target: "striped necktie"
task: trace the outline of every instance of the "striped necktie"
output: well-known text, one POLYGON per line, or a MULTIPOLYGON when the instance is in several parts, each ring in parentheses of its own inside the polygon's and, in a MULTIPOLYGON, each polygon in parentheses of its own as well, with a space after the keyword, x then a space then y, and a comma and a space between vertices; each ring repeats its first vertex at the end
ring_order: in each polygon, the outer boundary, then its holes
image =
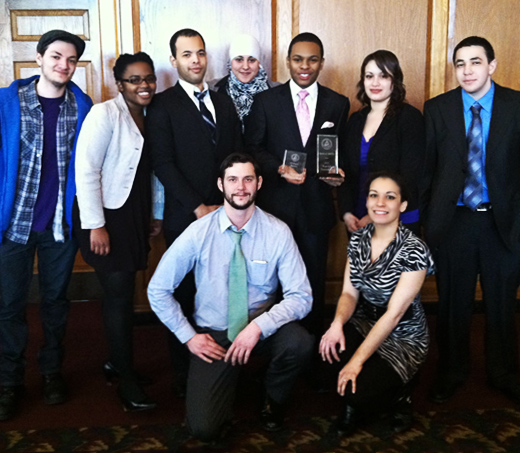
POLYGON ((208 92, 207 90, 200 92, 194 92, 195 97, 199 100, 199 108, 206 126, 210 132, 211 138, 213 145, 217 144, 216 143, 216 124, 212 114, 207 107, 204 101, 204 98, 208 92))
POLYGON ((471 108, 472 114, 472 121, 467 135, 468 151, 468 161, 467 172, 463 194, 463 203, 474 211, 482 202, 483 196, 482 170, 483 168, 483 136, 482 121, 480 116, 480 112, 482 107, 477 101, 471 108))

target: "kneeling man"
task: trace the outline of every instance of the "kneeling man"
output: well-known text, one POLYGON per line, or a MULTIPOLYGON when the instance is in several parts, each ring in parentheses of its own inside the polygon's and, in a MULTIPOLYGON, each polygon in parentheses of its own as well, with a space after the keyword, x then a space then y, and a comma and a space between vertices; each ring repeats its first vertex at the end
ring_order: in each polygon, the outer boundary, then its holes
POLYGON ((207 441, 217 438, 224 424, 230 421, 240 365, 246 364, 252 354, 265 355, 270 360, 265 379, 266 397, 261 421, 266 430, 280 429, 284 417, 283 410, 297 376, 310 358, 313 342, 312 336, 296 322, 308 314, 312 305, 311 291, 304 264, 289 228, 281 221, 255 206, 256 195, 262 184, 258 166, 251 156, 235 153, 227 157, 221 165, 218 186, 224 196, 224 206, 191 224, 177 239, 164 255, 148 287, 148 296, 153 309, 161 320, 188 348, 191 353, 186 402, 188 427, 195 437, 207 441), (197 287, 194 316, 195 325, 190 324, 173 295, 175 288, 193 268, 197 287), (275 300, 279 283, 283 291, 283 298, 279 303, 275 300))

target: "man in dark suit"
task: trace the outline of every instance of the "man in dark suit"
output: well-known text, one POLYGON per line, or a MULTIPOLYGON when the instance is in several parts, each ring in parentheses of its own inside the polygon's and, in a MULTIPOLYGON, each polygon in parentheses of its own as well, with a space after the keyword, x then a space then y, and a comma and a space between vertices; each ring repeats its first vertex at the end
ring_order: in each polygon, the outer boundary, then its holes
POLYGON ((518 358, 515 327, 516 294, 520 278, 519 228, 520 216, 520 93, 500 86, 491 80, 497 65, 491 44, 481 37, 467 37, 455 47, 453 59, 459 87, 426 102, 424 109, 427 133, 427 152, 421 192, 421 205, 426 237, 436 259, 439 308, 437 325, 439 352, 438 375, 429 395, 432 401, 441 403, 449 399, 469 374, 470 328, 477 278, 479 274, 487 319, 486 336, 486 353, 488 381, 494 387, 502 391, 513 401, 520 404, 520 386, 518 382, 518 358))
POLYGON ((316 177, 317 134, 340 134, 345 127, 350 105, 347 98, 321 85, 316 82, 324 63, 323 46, 320 39, 312 33, 301 33, 290 42, 287 63, 292 79, 285 84, 258 94, 253 105, 252 112, 246 124, 245 138, 246 148, 254 154, 262 166, 264 178, 264 188, 258 199, 259 205, 288 224, 292 231, 306 266, 313 293, 313 310, 306 320, 306 327, 317 336, 323 333, 323 309, 329 232, 336 220, 331 189, 342 182, 342 178, 323 180, 316 177), (289 166, 282 167, 285 150, 302 152, 307 155, 305 169, 301 175, 289 166), (303 118, 298 112, 304 111, 303 118))
MULTIPOLYGON (((182 29, 174 34, 170 41, 171 55, 170 60, 173 67, 177 69, 179 80, 176 85, 157 95, 148 109, 146 125, 146 146, 151 156, 153 169, 165 188, 164 234, 168 248, 190 223, 217 209, 224 202, 216 184, 220 164, 226 156, 242 149, 241 128, 233 103, 227 96, 210 91, 204 81, 207 64, 205 43, 200 33, 190 29, 182 29)), ((175 295, 187 313, 191 313, 195 289, 193 277, 190 273, 177 290, 175 295)), ((171 334, 171 340, 176 344, 171 351, 174 365, 180 377, 177 383, 184 381, 187 371, 188 352, 171 334), (177 360, 182 355, 185 360, 177 360)), ((176 390, 183 393, 182 386, 176 390)))

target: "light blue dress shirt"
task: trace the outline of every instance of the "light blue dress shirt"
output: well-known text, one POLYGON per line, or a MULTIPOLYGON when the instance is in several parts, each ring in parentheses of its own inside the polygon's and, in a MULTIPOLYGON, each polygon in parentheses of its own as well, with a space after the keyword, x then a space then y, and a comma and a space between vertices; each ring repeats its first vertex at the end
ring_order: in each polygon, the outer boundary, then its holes
MULTIPOLYGON (((228 319, 228 286, 229 264, 235 246, 229 228, 235 228, 222 207, 193 223, 181 234, 163 256, 148 286, 148 296, 152 308, 162 322, 184 343, 191 339, 196 333, 194 326, 190 325, 179 304, 173 296, 173 292, 189 271, 194 270, 196 289, 194 317, 196 325, 222 331, 227 329, 228 319)), ((247 267, 249 318, 254 320, 262 332, 261 338, 266 339, 286 323, 304 318, 310 312, 312 305, 312 295, 304 264, 289 228, 280 220, 256 207, 252 216, 245 226, 241 244, 247 267), (283 300, 277 303, 275 299, 279 282, 283 291, 283 300)))
MULTIPOLYGON (((467 136, 472 120, 472 115, 471 108, 476 101, 482 106, 480 113, 482 123, 483 137, 482 172, 483 178, 482 182, 483 188, 483 194, 482 202, 485 203, 489 202, 489 196, 485 170, 486 170, 486 161, 487 143, 489 135, 495 88, 494 82, 492 82, 491 87, 483 97, 477 101, 463 89, 462 90, 462 95, 463 105, 466 136, 467 136)), ((460 206, 464 205, 461 194, 457 204, 460 206)))

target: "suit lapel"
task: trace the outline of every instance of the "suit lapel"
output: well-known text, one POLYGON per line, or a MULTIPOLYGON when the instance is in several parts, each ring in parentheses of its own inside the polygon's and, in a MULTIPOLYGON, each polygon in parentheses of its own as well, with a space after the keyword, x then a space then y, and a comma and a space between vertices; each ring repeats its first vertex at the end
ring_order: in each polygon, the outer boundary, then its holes
POLYGON ((174 87, 175 93, 178 100, 179 104, 178 108, 185 112, 185 114, 191 116, 193 120, 191 120, 198 130, 211 141, 211 137, 208 128, 205 124, 200 112, 181 85, 177 81, 177 83, 174 87))
POLYGON ((283 130, 286 130, 292 136, 288 142, 296 144, 298 143, 299 145, 298 149, 294 149, 294 151, 300 151, 304 148, 300 133, 293 100, 291 94, 289 83, 288 81, 283 87, 280 94, 280 104, 279 102, 280 113, 277 115, 280 120, 284 122, 284 126, 283 130))
POLYGON ((218 101, 218 94, 209 89, 209 94, 211 98, 215 111, 216 134, 216 142, 218 143, 220 136, 220 132, 221 128, 219 126, 219 122, 225 118, 226 114, 223 107, 225 107, 218 101))
POLYGON ((495 93, 494 97, 488 141, 486 147, 486 165, 489 160, 500 148, 500 144, 510 123, 513 119, 512 110, 516 108, 516 106, 510 102, 510 100, 505 91, 500 86, 495 83, 495 93))
MULTIPOLYGON (((374 149, 379 142, 385 142, 385 137, 388 132, 393 129, 393 125, 397 120, 397 115, 390 116, 385 115, 381 123, 374 136, 370 147, 369 152, 370 154, 370 149, 374 149)), ((365 119, 366 122, 366 116, 365 119)))
POLYGON ((142 137, 142 135, 131 115, 127 105, 121 93, 119 93, 115 101, 118 108, 121 114, 121 117, 127 125, 128 129, 132 131, 132 133, 138 137, 142 137))
POLYGON ((466 130, 464 118, 464 113, 461 88, 460 87, 454 91, 450 97, 445 100, 446 106, 440 109, 440 114, 444 117, 444 121, 448 129, 454 131, 451 136, 454 141, 455 148, 458 150, 460 158, 465 162, 467 162, 467 153, 466 130))

